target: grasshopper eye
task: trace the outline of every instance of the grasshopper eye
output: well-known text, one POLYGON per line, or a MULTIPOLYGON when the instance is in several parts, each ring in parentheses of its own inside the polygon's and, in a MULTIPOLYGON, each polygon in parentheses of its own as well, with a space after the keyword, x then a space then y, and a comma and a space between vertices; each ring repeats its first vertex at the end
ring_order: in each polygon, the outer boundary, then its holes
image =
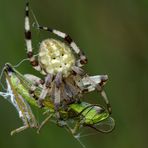
POLYGON ((7 63, 5 65, 5 72, 13 72, 13 66, 12 68, 11 64, 7 63))
POLYGON ((103 133, 107 133, 111 132, 114 128, 115 126, 115 122, 113 118, 111 117, 110 117, 106 118, 106 119, 102 121, 97 123, 98 124, 95 124, 92 126, 91 127, 98 131, 103 133))

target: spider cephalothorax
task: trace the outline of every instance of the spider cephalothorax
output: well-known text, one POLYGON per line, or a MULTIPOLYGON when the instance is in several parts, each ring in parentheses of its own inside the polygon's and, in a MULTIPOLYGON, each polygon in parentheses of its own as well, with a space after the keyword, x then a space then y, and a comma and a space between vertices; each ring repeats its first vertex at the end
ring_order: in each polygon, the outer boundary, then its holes
MULTIPOLYGON (((28 79, 35 81, 36 84, 41 85, 42 85, 42 91, 39 98, 38 99, 39 104, 42 106, 42 102, 45 98, 46 96, 50 96, 51 99, 54 103, 56 108, 64 104, 68 104, 75 101, 79 100, 79 96, 84 92, 89 92, 95 89, 99 91, 104 98, 105 101, 110 111, 110 107, 109 102, 106 96, 104 91, 102 89, 103 84, 107 81, 108 77, 106 75, 90 77, 87 75, 81 67, 87 63, 87 59, 83 52, 82 51, 71 38, 70 36, 64 33, 57 30, 48 28, 49 27, 44 27, 37 25, 37 28, 43 30, 50 32, 63 39, 64 39, 65 43, 55 39, 46 39, 41 42, 39 50, 38 59, 36 59, 33 53, 32 46, 31 38, 31 34, 29 18, 29 4, 27 1, 26 5, 25 16, 25 34, 27 50, 27 54, 31 64, 32 64, 33 68, 42 73, 45 77, 44 82, 37 78, 37 77, 31 75, 27 75, 28 79)), ((34 88, 29 92, 33 95, 34 88)))

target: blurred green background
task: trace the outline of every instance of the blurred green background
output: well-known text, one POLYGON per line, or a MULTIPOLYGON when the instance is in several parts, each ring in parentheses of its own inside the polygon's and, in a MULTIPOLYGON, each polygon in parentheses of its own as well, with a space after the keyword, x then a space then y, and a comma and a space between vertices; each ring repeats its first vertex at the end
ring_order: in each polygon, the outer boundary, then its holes
MULTIPOLYGON (((148 134, 148 120, 147 116, 148 102, 147 88, 148 82, 148 2, 147 0, 80 0, 61 0, 63 1, 55 0, 31 0, 31 6, 36 16, 39 23, 43 25, 58 29, 71 35, 76 42, 84 51, 88 58, 89 62, 85 68, 90 75, 103 74, 109 74, 109 80, 105 88, 111 103, 113 110, 113 114, 112 115, 116 121, 116 128, 112 133, 106 134, 99 133, 98 135, 86 137, 81 139, 87 148, 95 148, 99 147, 106 148, 145 148, 148 144, 147 138, 148 134)), ((59 148, 63 147, 68 148, 81 148, 81 146, 68 132, 63 129, 58 127, 54 124, 50 123, 43 128, 41 134, 37 135, 34 129, 30 129, 12 137, 9 134, 11 130, 17 128, 22 124, 13 106, 1 97, 0 100, 0 147, 8 148, 11 147, 19 148, 34 147, 38 148, 43 147, 50 147, 59 148)), ((1 70, 5 62, 9 62, 14 65, 26 57, 24 39, 24 27, 24 0, 0 0, 0 64, 1 70)), ((40 39, 49 37, 47 33, 35 31, 33 30, 34 47, 37 54, 40 39)), ((37 74, 38 72, 34 71, 26 61, 17 69, 23 73, 32 73, 37 74)), ((100 101, 97 94, 90 94, 86 100, 95 103, 100 101)), ((39 119, 39 113, 35 110, 37 117, 39 119)))

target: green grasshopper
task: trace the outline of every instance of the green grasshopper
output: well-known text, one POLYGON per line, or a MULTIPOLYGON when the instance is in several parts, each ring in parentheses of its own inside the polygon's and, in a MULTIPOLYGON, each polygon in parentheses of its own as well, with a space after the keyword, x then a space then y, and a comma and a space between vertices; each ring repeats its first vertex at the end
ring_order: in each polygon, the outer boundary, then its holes
POLYGON ((0 92, 0 95, 9 100, 14 106, 17 110, 19 114, 19 116, 23 122, 23 126, 12 131, 11 135, 18 133, 28 128, 36 128, 38 133, 39 133, 40 129, 44 126, 47 121, 51 119, 59 125, 68 129, 72 134, 72 135, 76 135, 80 128, 83 127, 91 127, 97 130, 97 131, 104 132, 108 133, 108 132, 112 131, 115 125, 114 119, 110 117, 110 114, 107 109, 100 105, 87 103, 88 102, 83 102, 73 103, 66 106, 67 107, 61 106, 59 109, 59 118, 57 117, 57 113, 54 108, 54 104, 48 96, 44 99, 43 104, 44 105, 41 109, 37 102, 37 98, 38 98, 42 90, 42 87, 40 86, 35 87, 34 94, 34 96, 31 96, 29 92, 31 88, 35 85, 33 80, 23 75, 16 70, 11 64, 7 63, 4 68, 4 73, 6 78, 7 90, 6 92, 0 92), (48 114, 48 117, 39 125, 31 109, 30 105, 32 105, 44 111, 44 113, 48 114), (74 127, 72 128, 69 123, 74 123, 74 127))

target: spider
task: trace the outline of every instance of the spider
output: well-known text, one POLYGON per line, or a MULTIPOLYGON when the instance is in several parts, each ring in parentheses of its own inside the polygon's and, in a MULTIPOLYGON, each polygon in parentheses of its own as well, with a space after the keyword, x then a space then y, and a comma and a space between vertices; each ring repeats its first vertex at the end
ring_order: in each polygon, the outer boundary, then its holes
MULTIPOLYGON (((111 109, 110 104, 104 91, 103 92, 103 87, 108 78, 108 75, 101 75, 95 76, 92 78, 81 68, 87 63, 87 59, 84 53, 76 44, 69 35, 60 31, 46 27, 41 26, 37 24, 37 29, 47 31, 54 34, 64 40, 63 42, 59 40, 51 38, 46 39, 41 42, 39 49, 38 57, 37 59, 33 53, 32 42, 30 22, 29 17, 29 3, 27 0, 25 11, 25 39, 27 51, 27 55, 31 64, 34 69, 38 71, 45 76, 44 80, 39 79, 35 76, 30 74, 27 75, 27 78, 33 81, 37 85, 42 86, 42 91, 37 99, 39 105, 43 108, 43 103, 42 103, 46 96, 50 96, 51 100, 54 104, 56 111, 61 106, 79 101, 84 92, 89 92, 93 90, 97 90, 102 96, 105 102, 110 113, 111 113, 111 109)), ((34 93, 35 87, 30 90, 30 95, 34 96, 35 99, 34 93)))

